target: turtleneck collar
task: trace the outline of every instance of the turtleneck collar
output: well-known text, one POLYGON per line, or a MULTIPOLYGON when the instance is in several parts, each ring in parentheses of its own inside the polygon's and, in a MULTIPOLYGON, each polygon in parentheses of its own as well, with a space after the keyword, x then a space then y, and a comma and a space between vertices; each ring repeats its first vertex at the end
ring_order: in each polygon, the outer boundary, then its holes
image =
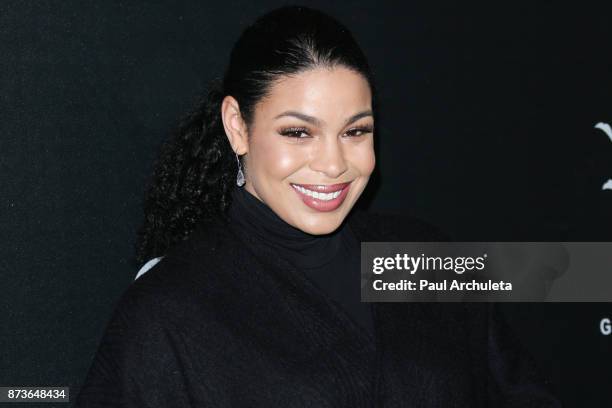
POLYGON ((314 235, 306 233, 284 221, 266 204, 250 193, 244 187, 240 188, 235 186, 232 192, 232 201, 228 213, 231 225, 240 228, 244 232, 268 244, 278 251, 279 255, 297 267, 303 269, 317 268, 330 262, 339 251, 347 233, 345 222, 332 233, 323 235, 314 235))

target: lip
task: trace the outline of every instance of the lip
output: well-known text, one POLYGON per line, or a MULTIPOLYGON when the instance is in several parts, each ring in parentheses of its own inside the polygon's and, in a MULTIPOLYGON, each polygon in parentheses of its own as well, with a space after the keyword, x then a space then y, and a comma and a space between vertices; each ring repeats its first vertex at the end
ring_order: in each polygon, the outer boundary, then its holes
POLYGON ((335 210, 342 204, 349 191, 351 182, 342 183, 327 185, 301 184, 291 183, 293 189, 307 206, 318 211, 327 212, 335 210), (331 193, 341 191, 339 195, 334 199, 326 201, 312 197, 308 195, 304 194, 293 186, 299 186, 309 190, 324 193, 331 193))

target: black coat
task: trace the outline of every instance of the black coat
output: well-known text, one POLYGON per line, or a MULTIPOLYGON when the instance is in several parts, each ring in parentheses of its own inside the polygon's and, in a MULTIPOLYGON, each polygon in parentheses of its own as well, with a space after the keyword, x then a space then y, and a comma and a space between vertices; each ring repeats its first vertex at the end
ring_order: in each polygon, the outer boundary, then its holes
MULTIPOLYGON (((245 236, 237 237, 220 220, 201 224, 192 234, 126 290, 117 305, 77 400, 77 407, 350 407, 539 407, 560 406, 559 402, 550 394, 532 362, 490 305, 483 303, 372 303, 376 339, 350 319, 345 311, 299 272, 265 246, 245 236)), ((403 217, 383 216, 353 211, 348 220, 360 241, 437 241, 441 237, 425 224, 403 217)))

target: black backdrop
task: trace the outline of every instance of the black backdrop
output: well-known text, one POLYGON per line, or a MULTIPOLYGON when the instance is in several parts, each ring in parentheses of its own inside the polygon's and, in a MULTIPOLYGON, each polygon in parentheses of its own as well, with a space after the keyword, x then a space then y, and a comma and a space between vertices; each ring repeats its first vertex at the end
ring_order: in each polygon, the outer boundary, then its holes
MULTIPOLYGON (((0 385, 67 385, 77 393, 115 301, 133 278, 139 266, 132 261, 135 232, 142 218, 141 199, 159 143, 213 77, 222 74, 231 46, 243 28, 257 16, 282 3, 271 1, 159 1, 155 2, 5 1, 0 2, 0 308, 0 385)), ((319 1, 307 3, 337 16, 352 29, 373 64, 380 88, 381 120, 377 126, 378 170, 364 203, 372 210, 414 214, 439 226, 458 240, 611 241, 612 191, 601 191, 602 184, 612 176, 612 142, 593 125, 600 121, 612 123, 612 9, 575 2, 514 2, 474 6, 458 2, 410 2, 406 5, 367 1, 335 3, 319 1)), ((599 321, 612 315, 611 304, 504 304, 507 316, 544 371, 553 379, 567 406, 610 406, 612 402, 612 336, 601 335, 599 321)))

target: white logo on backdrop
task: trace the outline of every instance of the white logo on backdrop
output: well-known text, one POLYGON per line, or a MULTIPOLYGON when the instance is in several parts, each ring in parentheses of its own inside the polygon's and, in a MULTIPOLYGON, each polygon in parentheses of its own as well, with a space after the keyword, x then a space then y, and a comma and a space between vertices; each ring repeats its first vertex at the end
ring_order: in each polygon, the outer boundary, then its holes
POLYGON ((608 335, 612 334, 612 323, 610 319, 608 318, 603 318, 600 322, 600 330, 603 335, 608 335))
MULTIPOLYGON (((612 130, 611 126, 607 123, 602 122, 598 122, 594 127, 601 130, 602 131, 608 136, 611 142, 612 142, 612 130)), ((602 190, 612 190, 612 179, 608 179, 602 186, 602 190)))

